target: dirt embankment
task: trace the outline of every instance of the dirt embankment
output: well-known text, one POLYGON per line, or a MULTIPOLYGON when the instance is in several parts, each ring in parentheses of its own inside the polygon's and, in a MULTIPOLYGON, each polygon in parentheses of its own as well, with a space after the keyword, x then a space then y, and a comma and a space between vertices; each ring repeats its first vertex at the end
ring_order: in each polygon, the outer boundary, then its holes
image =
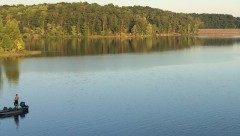
POLYGON ((240 36, 240 29, 199 29, 198 35, 201 36, 240 36))

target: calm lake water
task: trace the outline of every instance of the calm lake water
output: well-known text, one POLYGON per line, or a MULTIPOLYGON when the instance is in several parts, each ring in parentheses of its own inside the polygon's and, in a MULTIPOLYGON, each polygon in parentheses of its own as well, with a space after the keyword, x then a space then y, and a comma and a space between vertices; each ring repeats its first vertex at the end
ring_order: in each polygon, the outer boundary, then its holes
POLYGON ((26 41, 28 50, 40 50, 44 53, 40 56, 27 58, 1 59, 0 64, 0 108, 13 106, 13 100, 16 93, 20 95, 20 101, 25 101, 30 106, 29 113, 22 117, 13 117, 0 119, 0 136, 7 136, 240 136, 240 38, 199 38, 163 37, 155 39, 90 39, 26 41))

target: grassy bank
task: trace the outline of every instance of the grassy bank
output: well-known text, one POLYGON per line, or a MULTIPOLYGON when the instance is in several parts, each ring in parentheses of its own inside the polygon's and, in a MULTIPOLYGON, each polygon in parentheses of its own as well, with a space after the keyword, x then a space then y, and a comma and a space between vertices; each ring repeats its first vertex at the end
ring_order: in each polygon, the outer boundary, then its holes
POLYGON ((198 35, 201 36, 240 36, 240 29, 199 29, 198 35))
POLYGON ((23 57, 34 56, 42 54, 41 53, 41 51, 28 51, 14 52, 2 52, 1 50, 0 54, 0 58, 2 58, 6 57, 4 58, 9 57, 23 57))

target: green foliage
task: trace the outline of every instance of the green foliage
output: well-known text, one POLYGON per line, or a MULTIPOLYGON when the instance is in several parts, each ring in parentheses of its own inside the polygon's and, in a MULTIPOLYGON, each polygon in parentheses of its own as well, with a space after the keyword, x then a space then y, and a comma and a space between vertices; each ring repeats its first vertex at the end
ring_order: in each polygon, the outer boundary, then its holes
POLYGON ((16 49, 17 51, 21 51, 25 49, 25 45, 22 39, 20 38, 16 40, 16 49))
POLYGON ((2 43, 1 43, 3 36, 3 26, 2 17, 0 15, 0 49, 1 51, 2 43))
POLYGON ((47 24, 46 37, 55 38, 59 37, 63 37, 65 34, 65 33, 64 29, 60 26, 56 26, 53 24, 47 24))
POLYGON ((138 29, 136 25, 134 25, 131 30, 131 32, 133 35, 137 35, 138 33, 138 29))
POLYGON ((44 36, 45 32, 43 28, 38 27, 34 29, 36 30, 32 31, 36 34, 41 35, 39 36, 44 36))
POLYGON ((0 43, 1 48, 5 51, 20 51, 24 49, 24 43, 22 39, 22 36, 19 29, 18 23, 14 18, 12 21, 10 16, 9 19, 4 26, 0 18, 0 25, 1 29, 0 34, 1 45, 0 43))
POLYGON ((15 40, 16 39, 21 38, 21 34, 19 29, 17 21, 15 19, 13 20, 8 20, 4 28, 4 34, 8 35, 11 39, 11 40, 15 40))
POLYGON ((82 28, 82 32, 84 36, 89 36, 89 28, 87 24, 85 22, 82 28))
POLYGON ((102 27, 101 22, 100 20, 97 20, 95 24, 95 31, 97 34, 101 34, 102 27))
POLYGON ((204 28, 240 28, 239 23, 240 25, 240 21, 239 18, 236 18, 231 15, 219 14, 191 14, 191 16, 201 19, 204 23, 199 27, 204 28))
POLYGON ((148 7, 142 7, 138 6, 130 7, 120 7, 110 4, 103 6, 96 4, 91 4, 79 2, 80 3, 68 3, 46 4, 27 6, 20 5, 16 6, 0 6, 0 13, 5 21, 13 19, 17 20, 19 23, 19 28, 22 34, 26 37, 31 37, 36 34, 43 36, 50 37, 74 35, 81 35, 85 36, 102 34, 103 35, 120 35, 123 33, 132 33, 132 30, 136 29, 136 34, 141 35, 149 35, 150 32, 148 27, 149 23, 152 27, 152 32, 165 33, 174 33, 178 32, 185 33, 193 33, 193 24, 200 20, 194 18, 186 14, 180 14, 176 13, 148 7), (188 24, 191 24, 188 30, 188 24), (73 28, 74 25, 77 28, 73 28), (27 27, 28 31, 25 31, 27 27), (187 29, 185 30, 179 30, 181 29, 187 29), (136 28, 132 27, 136 26, 136 28))
POLYGON ((0 15, 0 41, 2 38, 3 30, 3 26, 2 17, 0 15))
POLYGON ((72 31, 71 32, 73 36, 77 36, 77 32, 76 27, 75 25, 71 27, 72 31))
POLYGON ((146 30, 146 34, 148 35, 152 35, 153 33, 153 28, 151 24, 148 24, 146 30))
MULTIPOLYGON (((19 32, 15 31, 16 36, 13 35, 12 30, 16 30, 18 23, 20 32, 26 37, 30 38, 37 34, 43 37, 63 37, 71 35, 75 36, 84 35, 82 36, 97 35, 120 35, 123 33, 138 35, 146 35, 178 33, 184 35, 189 35, 196 34, 199 27, 204 28, 240 28, 240 19, 230 15, 208 14, 188 14, 176 13, 148 7, 135 6, 133 7, 120 7, 110 4, 103 6, 96 4, 89 4, 85 2, 80 2, 78 3, 67 3, 47 4, 43 4, 28 6, 21 5, 15 6, 0 6, 0 15, 2 15, 3 21, 6 25, 6 33, 11 34, 10 39, 18 37, 19 32)), ((0 20, 0 28, 1 26, 1 18, 0 20)))
POLYGON ((2 41, 1 46, 2 44, 2 49, 3 47, 4 51, 8 51, 12 50, 13 44, 9 36, 8 35, 4 35, 2 41))
POLYGON ((238 17, 237 20, 237 27, 240 28, 240 17, 238 17))

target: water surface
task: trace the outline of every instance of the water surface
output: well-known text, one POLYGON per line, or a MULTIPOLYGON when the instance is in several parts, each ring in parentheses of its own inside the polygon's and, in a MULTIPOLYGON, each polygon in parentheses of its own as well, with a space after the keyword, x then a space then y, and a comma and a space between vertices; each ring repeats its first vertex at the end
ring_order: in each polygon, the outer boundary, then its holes
MULTIPOLYGON (((236 136, 240 134, 239 124, 240 126, 240 98, 239 84, 240 78, 240 43, 238 38, 203 38, 193 38, 189 40, 174 37, 166 39, 155 39, 147 44, 145 39, 140 40, 135 46, 125 41, 123 43, 117 40, 106 44, 96 44, 95 40, 90 41, 88 45, 80 44, 73 45, 72 43, 51 45, 47 44, 39 45, 35 48, 31 47, 32 50, 38 49, 42 50, 45 49, 44 57, 5 59, 1 60, 0 106, 11 106, 16 93, 20 94, 20 100, 24 101, 30 106, 29 113, 24 117, 0 119, 0 135, 37 136, 42 136, 49 135, 54 136, 79 135, 90 136, 94 135, 121 136, 145 135, 158 136, 160 135, 169 136, 179 135, 184 136, 201 136, 205 135, 218 136, 236 136), (106 47, 109 51, 101 50, 106 47), (113 46, 112 43, 120 43, 113 46)), ((98 41, 103 43, 107 41, 98 41)))

